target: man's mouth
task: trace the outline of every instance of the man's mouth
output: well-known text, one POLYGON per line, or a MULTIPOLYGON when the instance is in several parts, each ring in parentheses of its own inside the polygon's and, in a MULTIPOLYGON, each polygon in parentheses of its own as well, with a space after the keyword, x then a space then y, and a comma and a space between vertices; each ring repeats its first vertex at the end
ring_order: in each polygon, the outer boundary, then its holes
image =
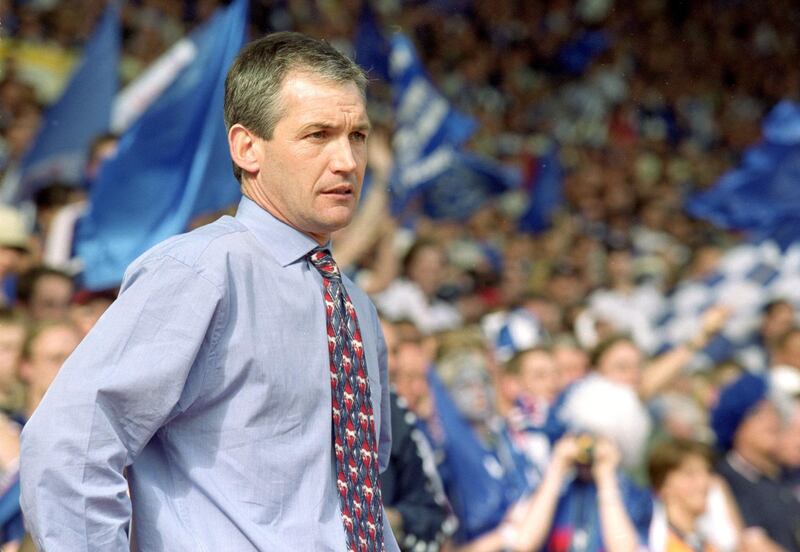
POLYGON ((354 190, 352 186, 338 186, 324 191, 323 194, 328 195, 346 197, 354 194, 354 190))

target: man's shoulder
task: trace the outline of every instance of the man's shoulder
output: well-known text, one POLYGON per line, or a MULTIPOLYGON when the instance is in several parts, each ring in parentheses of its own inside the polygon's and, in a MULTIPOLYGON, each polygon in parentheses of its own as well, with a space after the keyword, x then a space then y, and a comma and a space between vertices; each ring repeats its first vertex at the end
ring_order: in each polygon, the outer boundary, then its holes
POLYGON ((224 284, 221 278, 222 274, 220 269, 224 268, 226 258, 234 249, 232 242, 240 241, 242 232, 247 232, 247 228, 231 216, 224 216, 215 221, 185 233, 169 238, 146 251, 130 265, 126 274, 126 279, 152 263, 161 262, 166 259, 186 266, 216 285, 220 286, 224 284))
POLYGON ((741 495, 742 493, 751 492, 759 486, 759 478, 758 474, 731 460, 731 453, 719 460, 716 466, 716 471, 727 483, 735 495, 741 495))

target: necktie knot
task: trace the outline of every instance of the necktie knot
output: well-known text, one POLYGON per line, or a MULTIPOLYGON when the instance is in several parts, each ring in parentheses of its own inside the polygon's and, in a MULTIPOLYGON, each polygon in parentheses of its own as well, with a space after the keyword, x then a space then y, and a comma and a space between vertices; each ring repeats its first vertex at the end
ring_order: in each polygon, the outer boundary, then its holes
POLYGON ((329 250, 325 249, 316 249, 308 255, 308 258, 311 263, 320 273, 324 278, 332 280, 340 280, 341 276, 338 267, 329 250))

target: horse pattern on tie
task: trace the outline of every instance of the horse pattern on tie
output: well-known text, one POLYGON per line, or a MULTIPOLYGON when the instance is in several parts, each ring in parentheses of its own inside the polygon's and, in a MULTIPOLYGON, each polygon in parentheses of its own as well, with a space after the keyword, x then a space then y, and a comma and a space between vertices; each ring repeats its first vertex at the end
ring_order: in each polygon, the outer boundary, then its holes
POLYGON ((382 507, 374 417, 363 345, 355 309, 343 284, 338 267, 327 249, 316 249, 309 254, 309 261, 322 274, 324 285, 323 290, 327 324, 327 336, 330 359, 330 371, 334 449, 337 477, 337 489, 339 493, 342 518, 349 552, 384 552, 382 507))

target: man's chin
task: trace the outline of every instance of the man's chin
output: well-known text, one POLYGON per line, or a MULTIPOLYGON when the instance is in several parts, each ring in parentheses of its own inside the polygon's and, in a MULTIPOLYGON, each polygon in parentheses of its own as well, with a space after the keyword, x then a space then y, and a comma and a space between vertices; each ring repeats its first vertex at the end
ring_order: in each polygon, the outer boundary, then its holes
POLYGON ((348 213, 343 213, 338 216, 330 216, 323 219, 317 219, 314 224, 308 225, 314 230, 306 230, 307 233, 313 236, 318 240, 324 236, 330 237, 335 232, 345 229, 351 222, 353 218, 353 210, 348 213))
POLYGON ((325 227, 330 233, 344 228, 352 222, 356 209, 342 206, 329 209, 324 214, 324 216, 321 221, 321 226, 325 227))

